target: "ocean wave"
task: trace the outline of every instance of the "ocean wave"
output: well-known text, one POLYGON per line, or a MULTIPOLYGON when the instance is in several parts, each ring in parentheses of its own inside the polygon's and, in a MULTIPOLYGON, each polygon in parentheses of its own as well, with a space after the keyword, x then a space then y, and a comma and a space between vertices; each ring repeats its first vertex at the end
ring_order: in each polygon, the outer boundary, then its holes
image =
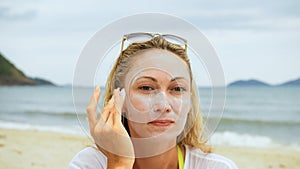
POLYGON ((33 115, 44 115, 55 116, 70 117, 82 116, 86 116, 86 113, 85 112, 81 112, 77 113, 75 111, 73 112, 61 112, 51 111, 53 112, 49 111, 26 111, 22 114, 33 115))
POLYGON ((264 147, 271 146, 274 144, 271 138, 264 136, 255 135, 245 134, 239 134, 234 132, 228 131, 224 131, 226 132, 218 132, 214 134, 211 138, 210 143, 214 145, 218 145, 237 146, 258 147, 264 147))
POLYGON ((46 131, 50 132, 68 134, 83 136, 87 136, 86 135, 82 129, 81 130, 80 126, 51 126, 35 125, 26 123, 12 122, 4 121, 0 120, 0 128, 7 129, 26 130, 46 131))
POLYGON ((287 145, 284 145, 273 140, 269 137, 260 135, 251 135, 246 133, 242 134, 230 131, 226 131, 222 132, 217 132, 213 134, 209 141, 210 145, 222 146, 226 146, 245 147, 266 148, 272 148, 281 147, 283 146, 290 149, 300 151, 300 144, 298 143, 291 143, 287 145))

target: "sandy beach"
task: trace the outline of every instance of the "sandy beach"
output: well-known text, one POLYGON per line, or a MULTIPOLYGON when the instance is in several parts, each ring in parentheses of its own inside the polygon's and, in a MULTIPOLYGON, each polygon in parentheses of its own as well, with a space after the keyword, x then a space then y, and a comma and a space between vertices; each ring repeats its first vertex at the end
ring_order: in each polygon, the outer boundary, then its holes
POLYGON ((63 169, 67 168, 68 163, 77 152, 88 145, 91 145, 91 141, 87 138, 71 135, 61 134, 49 132, 34 131, 22 130, 16 130, 0 129, 0 168, 3 169, 45 169, 63 169))
MULTIPOLYGON (((87 137, 83 137, 71 135, 48 132, 21 130, 0 129, 0 168, 3 169, 43 169, 54 169, 65 169, 69 162, 78 151, 91 144, 91 142, 87 137)), ((240 169, 295 169, 300 167, 300 151, 287 150, 282 148, 252 148, 219 146, 214 148, 216 154, 217 153, 223 155, 233 160, 237 164, 240 169)))

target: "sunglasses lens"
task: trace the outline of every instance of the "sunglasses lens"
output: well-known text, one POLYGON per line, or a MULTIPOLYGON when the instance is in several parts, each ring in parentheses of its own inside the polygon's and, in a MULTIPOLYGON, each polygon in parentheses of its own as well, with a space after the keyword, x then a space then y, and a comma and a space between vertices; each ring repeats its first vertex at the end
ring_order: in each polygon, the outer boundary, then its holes
POLYGON ((151 40, 153 38, 152 35, 148 34, 131 34, 127 35, 127 40, 131 43, 136 43, 145 42, 151 40))
POLYGON ((184 42, 186 41, 178 37, 170 35, 166 35, 162 37, 164 38, 164 39, 171 43, 179 45, 185 45, 186 42, 184 42))

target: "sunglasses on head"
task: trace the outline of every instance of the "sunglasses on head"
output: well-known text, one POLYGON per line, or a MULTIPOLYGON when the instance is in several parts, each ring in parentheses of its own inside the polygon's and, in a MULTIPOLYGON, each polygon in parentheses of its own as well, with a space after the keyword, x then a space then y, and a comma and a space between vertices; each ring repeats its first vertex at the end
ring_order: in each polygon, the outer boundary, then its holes
POLYGON ((124 49, 125 41, 127 41, 130 43, 140 43, 145 42, 151 40, 156 37, 159 36, 166 40, 167 41, 173 44, 179 45, 183 47, 185 50, 186 52, 187 46, 187 40, 178 36, 170 34, 165 34, 151 33, 147 33, 140 32, 136 33, 132 33, 124 35, 122 40, 122 44, 121 51, 125 50, 124 49))

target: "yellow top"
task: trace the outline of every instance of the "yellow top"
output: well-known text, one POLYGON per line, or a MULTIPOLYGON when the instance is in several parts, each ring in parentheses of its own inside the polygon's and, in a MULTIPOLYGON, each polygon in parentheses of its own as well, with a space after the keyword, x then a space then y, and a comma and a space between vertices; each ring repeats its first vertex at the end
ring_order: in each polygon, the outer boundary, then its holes
POLYGON ((177 145, 178 155, 178 159, 179 169, 183 169, 184 167, 184 161, 182 152, 179 145, 177 145))

